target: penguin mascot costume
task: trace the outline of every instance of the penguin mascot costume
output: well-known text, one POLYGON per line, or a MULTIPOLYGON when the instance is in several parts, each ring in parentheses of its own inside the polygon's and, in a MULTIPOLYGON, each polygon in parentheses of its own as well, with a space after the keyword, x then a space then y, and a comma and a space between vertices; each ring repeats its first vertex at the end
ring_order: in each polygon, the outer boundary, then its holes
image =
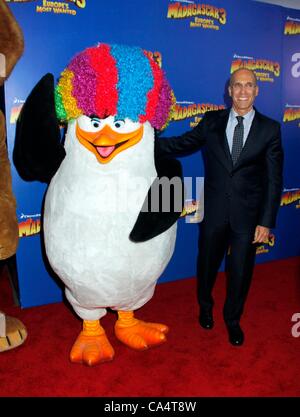
POLYGON ((174 95, 161 69, 147 52, 137 47, 118 45, 99 44, 76 55, 63 72, 55 88, 52 74, 45 75, 35 87, 25 102, 17 124, 14 161, 20 176, 27 181, 37 180, 49 183, 44 203, 43 220, 44 243, 50 265, 64 284, 66 297, 79 317, 83 320, 83 327, 70 352, 71 362, 93 365, 114 359, 114 351, 100 323, 108 308, 116 311, 118 316, 114 328, 116 337, 132 349, 143 350, 166 341, 167 326, 159 323, 147 323, 136 318, 133 313, 151 299, 158 279, 167 265, 173 253, 176 236, 176 222, 182 210, 183 201, 181 164, 177 161, 160 159, 155 147, 155 133, 160 131, 168 124, 175 101, 174 95), (178 187, 169 187, 168 203, 165 208, 161 180, 169 180, 178 187), (61 136, 61 122, 66 124, 66 134, 61 136))

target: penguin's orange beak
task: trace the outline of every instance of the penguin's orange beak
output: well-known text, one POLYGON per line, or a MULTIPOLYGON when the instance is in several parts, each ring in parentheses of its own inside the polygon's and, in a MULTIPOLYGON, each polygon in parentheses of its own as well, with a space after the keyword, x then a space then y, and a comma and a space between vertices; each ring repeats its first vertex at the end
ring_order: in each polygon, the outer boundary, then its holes
POLYGON ((127 133, 119 133, 113 130, 106 124, 100 131, 94 132, 87 132, 79 127, 78 123, 76 123, 76 135, 80 143, 90 151, 94 153, 97 159, 101 163, 108 163, 119 153, 138 143, 141 139, 143 135, 143 124, 135 131, 127 133))

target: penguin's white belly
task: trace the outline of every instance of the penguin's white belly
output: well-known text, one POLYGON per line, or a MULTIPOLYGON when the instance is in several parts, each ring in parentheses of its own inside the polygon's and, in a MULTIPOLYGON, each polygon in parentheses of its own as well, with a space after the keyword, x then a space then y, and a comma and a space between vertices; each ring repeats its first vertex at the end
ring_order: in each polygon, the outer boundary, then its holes
POLYGON ((129 240, 129 235, 138 216, 148 190, 146 186, 134 191, 134 209, 126 210, 132 196, 125 194, 119 193, 117 202, 111 186, 107 185, 107 177, 92 182, 83 176, 80 181, 66 180, 64 173, 64 160, 59 170, 52 180, 46 195, 44 215, 44 233, 46 252, 51 265, 78 303, 86 308, 103 307, 109 307, 119 309, 136 309, 143 305, 152 297, 156 282, 171 258, 174 248, 176 236, 176 224, 162 234, 148 241, 140 243, 135 243, 129 240))

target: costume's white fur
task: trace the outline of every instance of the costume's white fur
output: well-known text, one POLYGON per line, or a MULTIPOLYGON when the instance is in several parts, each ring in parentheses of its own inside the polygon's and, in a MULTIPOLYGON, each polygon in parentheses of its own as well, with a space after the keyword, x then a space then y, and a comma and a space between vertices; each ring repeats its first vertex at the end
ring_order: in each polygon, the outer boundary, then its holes
POLYGON ((135 223, 151 184, 156 176, 154 161, 154 131, 148 121, 144 125, 144 133, 140 142, 116 155, 108 164, 100 164, 94 154, 84 147, 78 140, 75 133, 76 121, 69 122, 65 145, 66 156, 49 186, 46 197, 44 215, 44 233, 46 252, 51 265, 66 286, 66 295, 77 314, 84 320, 96 320, 105 315, 107 307, 117 310, 135 310, 143 305, 152 297, 156 283, 173 254, 176 235, 176 223, 165 232, 154 238, 142 243, 135 243, 129 240, 129 235, 135 223))

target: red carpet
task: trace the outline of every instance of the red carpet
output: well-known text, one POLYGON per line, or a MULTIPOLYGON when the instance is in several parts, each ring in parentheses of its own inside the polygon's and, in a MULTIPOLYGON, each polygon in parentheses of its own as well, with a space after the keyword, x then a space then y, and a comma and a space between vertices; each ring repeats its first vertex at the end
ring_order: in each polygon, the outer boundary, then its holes
POLYGON ((22 346, 0 354, 0 396, 63 397, 83 396, 90 397, 149 397, 156 396, 169 397, 295 397, 300 395, 300 337, 292 337, 292 314, 300 311, 300 258, 292 258, 257 266, 243 319, 241 323, 245 333, 245 344, 241 347, 233 347, 228 342, 226 329, 222 319, 222 308, 225 291, 224 273, 219 275, 214 294, 216 303, 215 314, 215 328, 211 331, 202 330, 197 323, 198 311, 195 294, 196 284, 193 278, 158 285, 153 299, 136 314, 144 320, 160 321, 171 326, 167 344, 144 352, 136 352, 122 345, 113 335, 114 314, 110 313, 101 321, 116 352, 114 361, 91 368, 70 363, 68 359, 69 351, 81 328, 81 323, 63 303, 47 305, 23 310, 12 306, 13 302, 7 278, 2 276, 0 280, 0 308, 23 321, 28 331, 28 338, 22 346))

